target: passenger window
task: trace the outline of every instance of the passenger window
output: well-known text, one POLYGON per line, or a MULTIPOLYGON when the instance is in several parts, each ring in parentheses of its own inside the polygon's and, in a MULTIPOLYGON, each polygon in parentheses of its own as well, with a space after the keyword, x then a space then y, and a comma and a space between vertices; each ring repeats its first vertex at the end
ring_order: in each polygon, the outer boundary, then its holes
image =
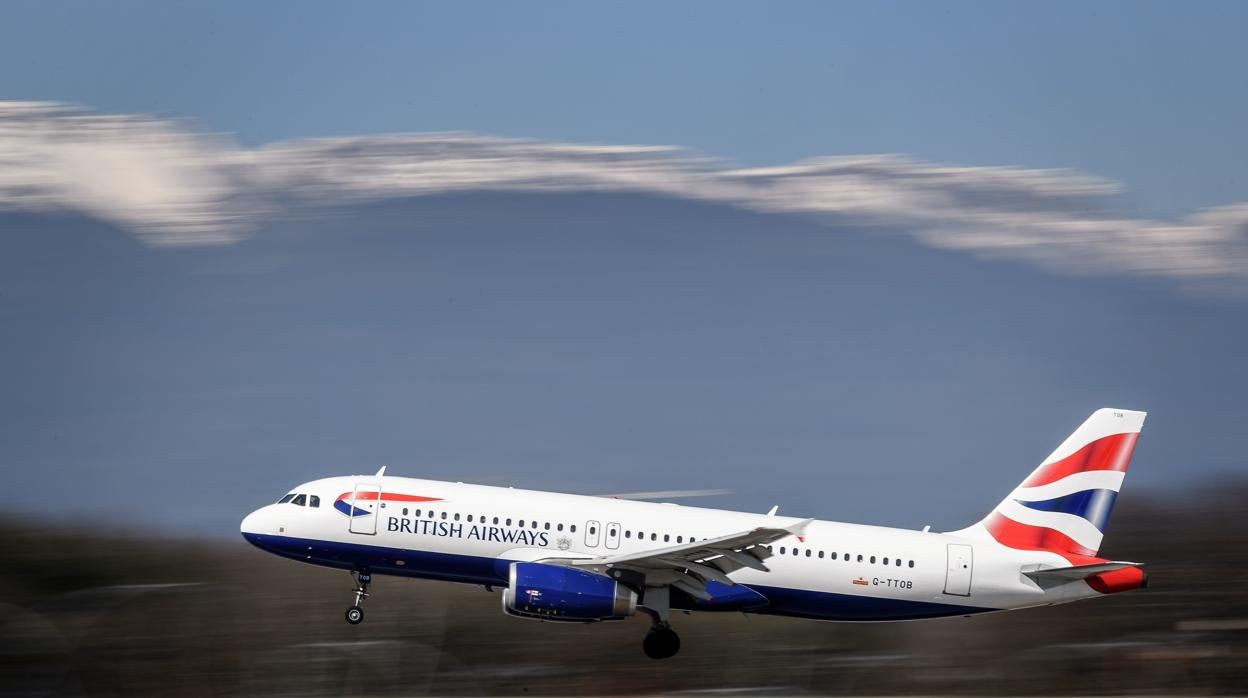
POLYGON ((536 529, 538 528, 538 522, 536 521, 532 521, 531 524, 531 528, 536 529))
POLYGON ((545 522, 547 523, 544 523, 544 530, 550 531, 549 530, 551 529, 551 525, 549 522, 545 522))
POLYGON ((786 553, 786 548, 785 546, 781 546, 780 549, 780 554, 782 555, 786 553))
POLYGON ((524 520, 518 520, 518 524, 517 524, 519 528, 523 528, 525 525, 525 524, 524 520))
POLYGON ((889 559, 890 558, 884 557, 882 561, 882 564, 886 566, 889 564, 889 559))
POLYGON ((473 515, 467 515, 467 521, 469 522, 473 522, 474 518, 473 515))
POLYGON ((311 495, 309 498, 309 507, 319 508, 320 499, 319 496, 311 495))
POLYGON ((902 562, 899 558, 895 560, 895 566, 900 567, 902 564, 902 562))
POLYGON ((625 533, 625 538, 631 538, 631 530, 626 530, 625 533))
POLYGON ((679 536, 678 534, 676 542, 679 543, 683 543, 683 536, 679 536))
POLYGON ((420 517, 422 514, 422 510, 420 509, 415 509, 413 515, 416 517, 420 517))
POLYGON ((596 527, 591 525, 589 529, 589 534, 592 535, 596 534, 596 527))
POLYGON ((608 530, 608 536, 611 537, 615 537, 617 534, 617 529, 609 527, 608 530))
POLYGON ((505 525, 507 526, 511 526, 512 524, 512 519, 508 518, 505 521, 505 525))
POLYGON ((670 542, 670 534, 664 534, 663 538, 664 542, 670 542))
POLYGON ((862 562, 863 560, 863 555, 859 554, 858 556, 857 554, 857 562, 862 562))
POLYGON ((293 499, 292 504, 299 506, 306 506, 306 495, 300 494, 293 499))
POLYGON ((496 525, 499 523, 499 518, 497 517, 493 517, 492 522, 495 526, 496 525))
POLYGON ((569 528, 570 533, 575 533, 577 529, 577 528, 575 524, 571 524, 569 528))
POLYGON ((912 569, 915 565, 913 560, 911 560, 908 562, 908 566, 912 569))
POLYGON ((796 547, 792 549, 792 554, 795 556, 799 555, 799 551, 796 547))
POLYGON ((650 536, 651 541, 657 541, 657 534, 652 532, 650 536))
POLYGON ((280 499, 278 503, 287 503, 291 501, 296 495, 292 493, 286 495, 280 499))
POLYGON ((556 527, 557 532, 558 531, 563 531, 564 526, 562 523, 558 523, 556 527))
POLYGON ((406 507, 402 509, 402 515, 404 516, 408 516, 408 507, 407 509, 406 507))
POLYGON ((460 519, 460 515, 459 513, 455 513, 453 518, 455 521, 459 521, 460 519))
POLYGON ((874 556, 870 556, 870 563, 874 564, 876 561, 876 556, 872 555, 874 556))
POLYGON ((838 559, 838 555, 835 551, 831 553, 830 554, 830 559, 832 560, 836 560, 838 559))

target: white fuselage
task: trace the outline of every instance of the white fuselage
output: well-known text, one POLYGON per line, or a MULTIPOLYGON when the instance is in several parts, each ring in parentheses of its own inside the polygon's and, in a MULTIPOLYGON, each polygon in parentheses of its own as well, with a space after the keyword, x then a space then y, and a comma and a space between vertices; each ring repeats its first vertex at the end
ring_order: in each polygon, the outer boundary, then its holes
MULTIPOLYGON (((490 586, 506 586, 509 564, 561 558, 591 558, 671 547, 693 539, 702 540, 763 526, 786 527, 800 519, 742 512, 389 476, 348 476, 317 480, 293 489, 292 494, 304 495, 303 506, 290 502, 267 505, 243 520, 242 531, 252 543, 275 554, 319 565, 490 586), (381 493, 362 511, 349 504, 360 490, 381 493)), ((1054 552, 1014 550, 989 539, 815 520, 798 535, 772 542, 765 570, 741 569, 730 573, 731 580, 765 595, 769 603, 755 612, 829 620, 902 620, 967 614, 1065 602, 1099 595, 1080 579, 1043 589, 1022 571, 1070 564, 1054 552)), ((674 598, 673 607, 718 611, 714 604, 674 598)))

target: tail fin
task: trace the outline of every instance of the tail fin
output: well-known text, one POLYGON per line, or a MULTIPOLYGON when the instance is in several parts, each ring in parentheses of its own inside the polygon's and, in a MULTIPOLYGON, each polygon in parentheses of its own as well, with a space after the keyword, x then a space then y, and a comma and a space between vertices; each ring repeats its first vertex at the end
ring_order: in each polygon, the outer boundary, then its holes
POLYGON ((1096 411, 982 521, 953 535, 989 536, 1005 546, 1018 549, 1051 551, 1065 556, 1095 556, 1102 541, 1104 529, 1121 486, 1146 413, 1112 408, 1104 408, 1096 411))

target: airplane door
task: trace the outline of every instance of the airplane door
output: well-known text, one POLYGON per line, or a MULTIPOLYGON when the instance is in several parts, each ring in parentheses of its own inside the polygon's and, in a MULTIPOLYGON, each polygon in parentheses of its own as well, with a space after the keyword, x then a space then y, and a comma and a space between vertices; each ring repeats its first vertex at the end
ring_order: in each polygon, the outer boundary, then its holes
POLYGON ((969 596, 973 569, 973 546, 964 544, 947 544, 947 573, 944 593, 952 595, 969 596))
POLYGON ((597 521, 587 521, 586 528, 585 543, 587 547, 598 547, 600 536, 600 523, 597 521))
POLYGON ((619 523, 611 522, 606 525, 606 535, 605 544, 608 549, 618 549, 620 545, 621 531, 621 527, 619 523))
POLYGON ((378 505, 380 498, 381 486, 369 484, 357 484, 353 493, 351 501, 351 515, 349 519, 349 531, 356 534, 375 535, 379 513, 378 505))

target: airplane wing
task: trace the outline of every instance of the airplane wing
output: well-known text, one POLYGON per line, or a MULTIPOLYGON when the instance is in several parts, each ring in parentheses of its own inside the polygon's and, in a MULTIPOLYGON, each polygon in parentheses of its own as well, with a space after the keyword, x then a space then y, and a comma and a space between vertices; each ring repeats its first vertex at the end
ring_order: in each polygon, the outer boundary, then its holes
POLYGON ((1107 562, 1075 566, 1024 571, 1023 574, 1031 578, 1037 582, 1052 581, 1064 582, 1081 580, 1093 575, 1133 567, 1140 567, 1143 563, 1120 561, 1107 562))
POLYGON ((644 575, 646 586, 674 586, 699 599, 711 600, 706 588, 707 581, 715 581, 728 586, 735 586, 735 582, 726 575, 744 567, 765 572, 770 571, 762 561, 773 555, 765 545, 793 535, 801 536, 812 519, 805 519, 786 526, 763 526, 737 533, 658 549, 622 554, 571 560, 567 564, 607 575, 610 570, 624 569, 644 575))

